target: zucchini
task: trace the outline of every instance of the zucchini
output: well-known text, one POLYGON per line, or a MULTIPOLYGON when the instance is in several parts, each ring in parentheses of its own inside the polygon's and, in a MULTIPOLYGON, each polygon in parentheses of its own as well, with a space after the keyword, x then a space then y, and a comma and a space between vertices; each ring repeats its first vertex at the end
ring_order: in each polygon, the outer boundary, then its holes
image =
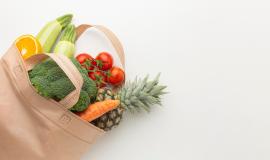
POLYGON ((60 17, 55 20, 48 23, 43 27, 36 37, 39 41, 41 45, 44 52, 47 53, 51 52, 51 50, 58 37, 63 29, 71 22, 73 15, 71 14, 67 14, 65 15, 60 17))
POLYGON ((73 24, 69 24, 65 29, 63 32, 59 42, 56 45, 54 51, 55 54, 63 54, 68 57, 70 58, 74 56, 75 50, 75 45, 76 33, 75 29, 76 29, 74 25, 73 24))

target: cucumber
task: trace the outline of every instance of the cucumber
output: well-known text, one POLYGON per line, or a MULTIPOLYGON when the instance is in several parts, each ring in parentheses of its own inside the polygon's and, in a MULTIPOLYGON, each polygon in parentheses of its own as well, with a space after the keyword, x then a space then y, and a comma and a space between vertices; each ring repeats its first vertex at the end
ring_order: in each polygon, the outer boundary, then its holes
POLYGON ((63 32, 59 42, 56 45, 54 51, 55 54, 63 54, 68 57, 70 58, 74 56, 75 50, 75 45, 76 33, 75 29, 76 29, 74 25, 73 24, 69 24, 65 29, 63 32))
POLYGON ((39 41, 41 45, 44 52, 47 53, 51 52, 51 50, 58 37, 63 29, 71 22, 73 15, 71 14, 67 14, 65 15, 60 17, 55 20, 48 23, 43 27, 36 37, 39 41))

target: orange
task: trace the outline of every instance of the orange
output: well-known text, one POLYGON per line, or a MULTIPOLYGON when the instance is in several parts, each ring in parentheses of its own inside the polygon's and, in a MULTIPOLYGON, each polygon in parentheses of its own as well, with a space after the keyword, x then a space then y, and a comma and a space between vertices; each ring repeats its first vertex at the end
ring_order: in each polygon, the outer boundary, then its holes
POLYGON ((21 53, 24 59, 26 59, 30 57, 35 54, 42 53, 42 48, 39 42, 34 36, 30 35, 23 35, 16 39, 16 42, 15 42, 18 49, 21 53))

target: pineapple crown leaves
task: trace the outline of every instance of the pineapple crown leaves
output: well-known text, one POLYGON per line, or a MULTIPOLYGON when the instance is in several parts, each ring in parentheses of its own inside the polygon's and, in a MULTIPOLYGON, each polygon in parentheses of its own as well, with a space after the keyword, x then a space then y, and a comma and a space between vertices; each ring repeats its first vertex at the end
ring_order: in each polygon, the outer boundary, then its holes
POLYGON ((132 83, 131 81, 127 82, 123 88, 121 89, 119 94, 120 96, 121 103, 121 107, 131 112, 131 113, 138 112, 145 110, 146 112, 150 112, 151 106, 154 105, 161 105, 161 95, 168 93, 164 91, 166 87, 159 84, 159 80, 160 74, 158 74, 154 80, 150 81, 148 75, 143 79, 138 79, 136 78, 132 83))

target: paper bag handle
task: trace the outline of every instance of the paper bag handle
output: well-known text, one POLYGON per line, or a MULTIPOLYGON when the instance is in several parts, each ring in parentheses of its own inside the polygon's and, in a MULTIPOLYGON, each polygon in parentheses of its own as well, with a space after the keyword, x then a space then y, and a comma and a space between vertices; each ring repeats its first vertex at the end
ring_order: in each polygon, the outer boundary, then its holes
POLYGON ((125 69, 125 56, 123 47, 121 43, 117 37, 112 31, 105 27, 100 25, 93 25, 85 24, 81 24, 76 28, 77 40, 87 29, 92 28, 94 28, 100 31, 109 39, 115 50, 120 59, 120 61, 124 69, 125 69))

